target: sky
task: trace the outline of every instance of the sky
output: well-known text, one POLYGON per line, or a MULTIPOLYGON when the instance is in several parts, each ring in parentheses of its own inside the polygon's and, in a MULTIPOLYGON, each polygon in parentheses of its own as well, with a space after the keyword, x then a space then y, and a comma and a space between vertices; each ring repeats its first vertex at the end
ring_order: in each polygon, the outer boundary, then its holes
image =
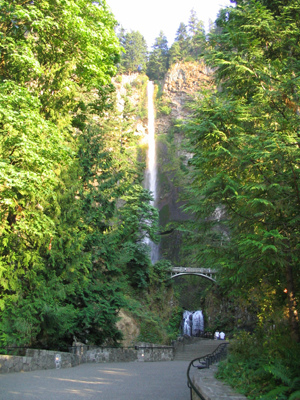
POLYGON ((123 27, 127 31, 139 31, 144 37, 149 48, 154 44, 154 40, 158 37, 161 29, 167 38, 169 47, 172 45, 177 31, 181 22, 188 24, 190 13, 193 8, 196 12, 198 19, 204 22, 206 30, 208 29, 208 23, 209 19, 215 21, 218 11, 225 6, 232 5, 229 0, 106 0, 107 5, 109 6, 116 19, 123 27))

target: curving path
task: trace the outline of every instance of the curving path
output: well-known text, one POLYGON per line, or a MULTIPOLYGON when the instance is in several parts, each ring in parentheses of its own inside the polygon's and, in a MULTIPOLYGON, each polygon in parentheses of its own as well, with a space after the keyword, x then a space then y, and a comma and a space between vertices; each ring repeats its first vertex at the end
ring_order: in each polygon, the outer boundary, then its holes
POLYGON ((84 364, 74 368, 46 370, 18 373, 12 373, 0 375, 0 400, 189 400, 190 396, 186 376, 188 362, 180 361, 172 361, 170 362, 139 362, 95 364, 84 364))

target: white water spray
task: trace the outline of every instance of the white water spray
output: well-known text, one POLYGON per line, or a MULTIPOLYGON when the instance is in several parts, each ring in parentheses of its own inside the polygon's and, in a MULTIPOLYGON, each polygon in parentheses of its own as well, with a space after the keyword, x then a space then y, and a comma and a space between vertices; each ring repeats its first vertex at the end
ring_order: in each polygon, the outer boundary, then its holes
MULTIPOLYGON (((156 205, 157 195, 156 181, 157 177, 156 151, 155 134, 155 127, 154 104, 153 96, 154 94, 154 86, 153 82, 149 81, 147 86, 148 104, 148 144, 147 163, 147 167, 145 180, 146 188, 151 191, 154 199, 151 203, 154 207, 156 205)), ((151 260, 153 264, 158 260, 158 246, 149 240, 147 243, 151 249, 151 260)))

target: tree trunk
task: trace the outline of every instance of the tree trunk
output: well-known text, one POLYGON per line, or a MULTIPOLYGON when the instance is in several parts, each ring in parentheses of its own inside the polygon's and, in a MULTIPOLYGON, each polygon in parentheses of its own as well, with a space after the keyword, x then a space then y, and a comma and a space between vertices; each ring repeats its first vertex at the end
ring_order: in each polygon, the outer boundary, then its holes
POLYGON ((291 264, 289 264, 286 268, 287 291, 287 296, 289 315, 289 321, 291 336, 292 340, 299 342, 300 337, 299 332, 299 319, 298 315, 297 304, 295 294, 293 276, 293 268, 291 264))

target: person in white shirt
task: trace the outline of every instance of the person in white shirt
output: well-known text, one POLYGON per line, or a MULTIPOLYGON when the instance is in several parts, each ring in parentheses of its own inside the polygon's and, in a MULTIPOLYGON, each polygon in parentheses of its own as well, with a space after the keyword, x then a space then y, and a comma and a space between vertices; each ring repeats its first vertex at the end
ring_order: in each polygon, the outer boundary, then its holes
POLYGON ((218 330, 217 330, 214 335, 214 339, 217 340, 220 338, 220 334, 218 330))
POLYGON ((225 334, 222 330, 220 334, 219 337, 220 335, 220 340, 225 340, 225 334))

